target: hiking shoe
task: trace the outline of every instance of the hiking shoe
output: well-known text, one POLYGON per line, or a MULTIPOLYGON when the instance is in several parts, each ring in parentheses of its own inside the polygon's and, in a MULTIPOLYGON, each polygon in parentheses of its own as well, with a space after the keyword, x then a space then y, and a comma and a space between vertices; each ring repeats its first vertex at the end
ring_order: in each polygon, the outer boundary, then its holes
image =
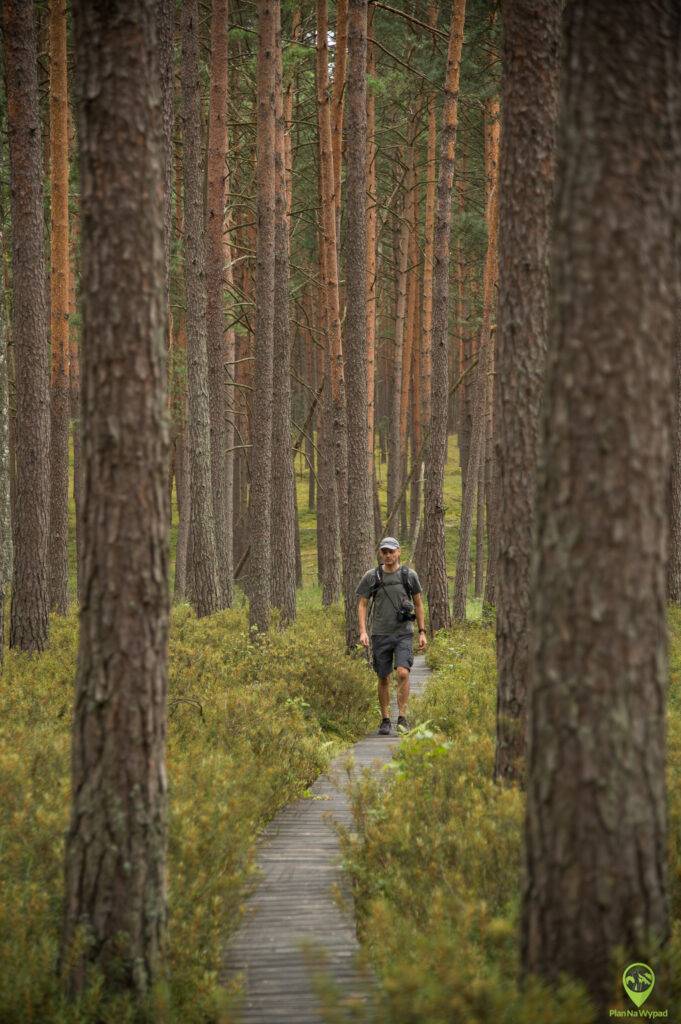
POLYGON ((391 727, 391 722, 389 718, 383 718, 379 727, 378 732, 379 735, 390 735, 391 727))
POLYGON ((397 727, 398 733, 401 729, 407 732, 409 729, 409 725, 405 717, 400 715, 397 720, 397 727))

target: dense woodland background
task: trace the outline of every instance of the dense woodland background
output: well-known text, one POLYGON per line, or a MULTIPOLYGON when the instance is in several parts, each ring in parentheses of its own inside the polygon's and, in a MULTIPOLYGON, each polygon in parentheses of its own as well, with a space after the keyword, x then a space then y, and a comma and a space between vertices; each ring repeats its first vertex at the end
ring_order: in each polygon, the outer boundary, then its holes
POLYGON ((680 998, 681 731, 676 660, 681 596, 681 463, 678 186, 681 20, 674 0, 509 0, 284 2, 129 0, 125 3, 3 0, 0 117, 0 653, 5 740, 3 841, 27 840, 8 857, 6 923, 19 931, 6 950, 0 1012, 7 1020, 191 1019, 232 1019, 217 967, 220 944, 238 917, 257 830, 374 720, 373 683, 359 646, 354 590, 384 534, 394 534, 425 585, 435 681, 415 716, 432 727, 405 741, 395 774, 403 817, 380 818, 384 795, 367 781, 356 791, 358 841, 345 840, 362 932, 388 994, 387 1020, 459 1020, 596 1021, 621 999, 621 969, 632 960, 655 962, 661 1009, 680 998), (434 846, 418 887, 405 867, 400 829, 426 830, 434 846), (472 990, 427 965, 464 956, 472 990), (399 992, 390 949, 406 957, 407 992, 399 992))

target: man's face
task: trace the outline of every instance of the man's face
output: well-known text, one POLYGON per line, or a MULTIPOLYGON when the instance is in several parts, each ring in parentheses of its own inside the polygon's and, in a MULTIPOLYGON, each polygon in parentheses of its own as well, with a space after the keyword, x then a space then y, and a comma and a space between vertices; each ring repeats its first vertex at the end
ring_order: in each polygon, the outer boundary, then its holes
POLYGON ((386 548, 381 548, 380 551, 382 561, 385 567, 386 571, 390 572, 396 567, 399 562, 400 549, 398 548, 393 550, 386 548))

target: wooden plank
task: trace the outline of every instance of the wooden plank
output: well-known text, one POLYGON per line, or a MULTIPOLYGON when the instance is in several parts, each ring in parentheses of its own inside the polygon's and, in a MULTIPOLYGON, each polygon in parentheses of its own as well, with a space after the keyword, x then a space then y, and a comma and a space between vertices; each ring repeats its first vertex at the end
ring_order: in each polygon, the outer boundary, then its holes
MULTIPOLYGON (((402 740, 396 735, 385 737, 372 734, 335 759, 326 775, 320 776, 310 788, 313 795, 322 799, 301 799, 284 808, 263 831, 256 860, 262 877, 248 903, 243 922, 226 948, 221 975, 223 983, 243 972, 245 993, 237 1020, 242 1024, 323 1024, 322 1013, 311 980, 315 971, 324 970, 341 987, 344 997, 372 1003, 372 980, 357 967, 358 945, 353 917, 335 901, 335 888, 350 908, 352 899, 349 885, 341 870, 339 845, 333 821, 352 827, 352 814, 343 788, 347 782, 346 764, 352 762, 352 778, 366 767, 379 772, 402 740)), ((412 696, 423 690, 428 673, 423 655, 416 655, 410 678, 412 696)), ((391 708, 393 721, 397 716, 394 685, 391 708)))

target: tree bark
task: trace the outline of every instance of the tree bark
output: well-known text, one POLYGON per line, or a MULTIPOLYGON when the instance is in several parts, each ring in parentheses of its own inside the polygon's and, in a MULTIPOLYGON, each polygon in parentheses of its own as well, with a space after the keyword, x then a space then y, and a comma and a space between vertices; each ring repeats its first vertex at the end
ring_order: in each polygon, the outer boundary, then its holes
POLYGON ((227 155, 228 143, 227 120, 228 60, 228 0, 214 0, 211 18, 211 91, 208 142, 206 239, 206 271, 207 301, 206 310, 211 453, 211 478, 215 528, 215 542, 219 587, 219 608, 230 607, 232 600, 231 538, 227 534, 228 520, 226 494, 227 403, 226 362, 227 357, 224 318, 225 258, 224 230, 227 176, 227 155))
POLYGON ((333 445, 339 527, 342 552, 345 558, 348 536, 347 464, 348 459, 345 385, 341 330, 335 207, 333 195, 334 172, 330 106, 328 92, 328 42, 327 0, 317 0, 316 86, 319 135, 319 160, 320 194, 322 210, 322 265, 327 311, 327 336, 330 349, 330 375, 333 416, 333 427, 332 431, 333 445))
POLYGON ((344 99, 346 84, 346 67, 348 55, 348 0, 336 0, 336 13, 332 111, 333 173, 333 193, 336 215, 336 234, 338 243, 340 236, 341 194, 341 167, 342 163, 344 99))
POLYGON ((275 86, 276 68, 276 27, 279 18, 280 0, 258 0, 258 19, 259 41, 258 66, 257 203, 257 220, 255 374, 253 399, 257 404, 258 413, 253 420, 253 435, 250 522, 251 549, 250 624, 261 632, 266 631, 269 624, 271 580, 272 456, 273 406, 273 366, 276 232, 275 227, 275 157, 276 135, 275 86))
MULTIPOLYGON (((12 543, 10 504, 10 463, 9 440, 9 400, 7 354, 7 336, 5 325, 4 282, 2 274, 0 274, 0 667, 2 666, 4 651, 4 603, 6 586, 11 577, 12 543)), ((0 238, 0 253, 2 250, 2 242, 0 238)))
MULTIPOLYGON (((675 341, 674 386, 674 420, 672 444, 672 457, 669 486, 668 501, 669 531, 669 554, 667 566, 667 600, 675 604, 681 604, 681 324, 677 318, 675 341)), ((678 269, 681 265, 681 261, 677 258, 676 265, 678 282, 678 269)))
MULTIPOLYGON (((368 469, 370 476, 374 475, 376 357, 377 285, 377 234, 378 218, 377 171, 376 164, 377 156, 375 132, 376 128, 376 101, 373 89, 367 85, 367 208, 366 212, 367 228, 367 397, 368 469)), ((367 78, 372 77, 375 73, 375 60, 373 44, 368 40, 367 47, 367 78)), ((368 11, 367 35, 370 36, 374 10, 373 5, 368 11)))
POLYGON ((296 616, 296 586, 297 578, 296 551, 297 515, 291 432, 291 343, 289 321, 289 225, 286 165, 286 129, 283 106, 283 79, 280 13, 277 9, 275 97, 276 121, 275 177, 275 265, 273 345, 274 355, 273 386, 276 402, 273 409, 272 456, 272 512, 271 535, 272 551, 277 553, 272 562, 271 604, 281 611, 280 624, 284 626, 294 621, 296 616))
MULTIPOLYGON (((499 190, 496 184, 489 197, 486 216, 488 235, 483 288, 483 318, 478 349, 478 361, 475 386, 472 432, 466 479, 463 494, 452 612, 455 621, 465 621, 468 580, 470 565, 470 547, 474 502, 477 491, 476 485, 484 452, 489 375, 493 366, 493 331, 491 323, 498 269, 497 250, 497 235, 499 190)), ((481 478, 484 482, 484 473, 481 478)))
MULTIPOLYGON (((486 622, 493 614, 496 598, 497 526, 497 505, 498 469, 494 445, 495 418, 494 413, 495 392, 497 384, 496 359, 497 336, 495 330, 489 354, 489 367, 485 400, 485 439, 483 456, 485 504, 487 532, 487 568, 483 598, 483 617, 486 622)), ((498 96, 491 96, 486 101, 485 117, 488 127, 487 134, 489 139, 486 158, 486 178, 490 192, 499 179, 499 158, 501 127, 498 96)), ((498 286, 498 250, 497 246, 495 273, 495 286, 498 286)), ((495 291, 492 301, 496 311, 498 287, 495 291)))
POLYGON ((424 536, 426 554, 430 624, 432 632, 450 625, 446 568, 443 491, 445 466, 447 457, 448 381, 448 308, 449 286, 449 247, 451 220, 451 193, 454 174, 460 69, 465 13, 465 0, 455 0, 450 31, 441 135, 433 255, 432 309, 433 313, 431 366, 432 371, 429 455, 426 461, 424 536))
POLYGON ((41 128, 38 97, 36 37, 33 5, 13 0, 3 3, 3 35, 8 117, 12 229, 13 299, 13 341, 16 377, 16 491, 13 524, 14 559, 10 637, 10 645, 29 652, 47 648, 49 603, 48 542, 50 476, 50 438, 49 351, 47 331, 43 220, 41 128))
POLYGON ((207 345, 205 256, 201 144, 201 100, 198 46, 198 0, 186 0, 182 6, 182 85, 185 275, 187 306, 187 454, 191 462, 187 582, 189 596, 197 616, 201 617, 214 613, 220 606, 220 589, 217 567, 211 465, 211 426, 210 422, 207 345))
POLYGON ((497 618, 496 623, 498 688, 497 705, 497 740, 494 775, 497 781, 522 782, 524 775, 526 720, 526 690, 530 659, 530 571, 539 426, 548 324, 548 259, 555 166, 554 156, 559 87, 560 0, 514 0, 503 5, 504 37, 503 66, 503 126, 500 157, 499 285, 495 406, 496 410, 496 453, 498 472, 497 618))
POLYGON ((163 185, 154 0, 140 0, 124 9, 74 0, 75 50, 79 92, 79 131, 83 272, 83 526, 85 599, 81 612, 72 755, 72 815, 66 841, 66 876, 61 964, 71 994, 83 993, 90 963, 101 970, 107 990, 146 993, 161 969, 166 917, 166 778, 165 773, 168 529, 167 487, 168 424, 165 403, 165 324, 162 191, 163 185), (84 949, 78 935, 83 925, 88 934, 84 949))
MULTIPOLYGON (((437 139, 436 104, 435 92, 431 92, 427 99, 428 125, 426 165, 426 182, 424 240, 424 252, 422 366, 423 422, 425 429, 430 422, 431 416, 432 341, 434 243, 437 169, 436 164, 436 143, 437 139)), ((437 24, 438 4, 431 2, 428 7, 428 22, 433 29, 437 24)))
POLYGON ((666 863, 665 700, 667 677, 665 604, 666 504, 673 411, 673 351, 676 287, 671 287, 678 156, 670 122, 671 98, 678 88, 679 9, 671 0, 620 7, 615 34, 608 0, 572 0, 562 21, 565 56, 559 129, 549 336, 538 479, 529 729, 526 825, 526 879, 523 897, 521 952, 524 969, 553 980, 561 971, 582 981, 603 1015, 621 986, 622 964, 652 957, 669 935, 666 863))
POLYGON ((367 375, 367 231, 366 221, 367 161, 366 67, 367 59, 367 0, 349 0, 348 37, 348 93, 346 158, 347 162, 346 284, 347 304, 345 341, 348 438, 348 504, 353 524, 344 565, 346 633, 346 646, 350 651, 359 641, 355 591, 358 581, 374 561, 372 478, 368 472, 367 418, 368 414, 367 375))
POLYGON ((50 305, 52 362, 51 373, 50 488, 49 567, 50 583, 50 609, 62 615, 67 614, 69 601, 68 527, 69 467, 69 315, 68 131, 67 43, 66 0, 50 0, 49 17, 50 63, 49 105, 50 109, 51 249, 50 277, 51 297, 50 305))
POLYGON ((388 461, 388 506, 391 510, 401 490, 402 452, 403 438, 401 432, 401 409, 403 385, 403 378, 409 376, 409 366, 405 362, 406 353, 407 291, 410 230, 411 189, 413 184, 413 151, 409 148, 408 155, 409 164, 406 177, 400 228, 398 233, 396 279, 396 297, 394 339, 392 384, 390 402, 390 415, 388 461))

